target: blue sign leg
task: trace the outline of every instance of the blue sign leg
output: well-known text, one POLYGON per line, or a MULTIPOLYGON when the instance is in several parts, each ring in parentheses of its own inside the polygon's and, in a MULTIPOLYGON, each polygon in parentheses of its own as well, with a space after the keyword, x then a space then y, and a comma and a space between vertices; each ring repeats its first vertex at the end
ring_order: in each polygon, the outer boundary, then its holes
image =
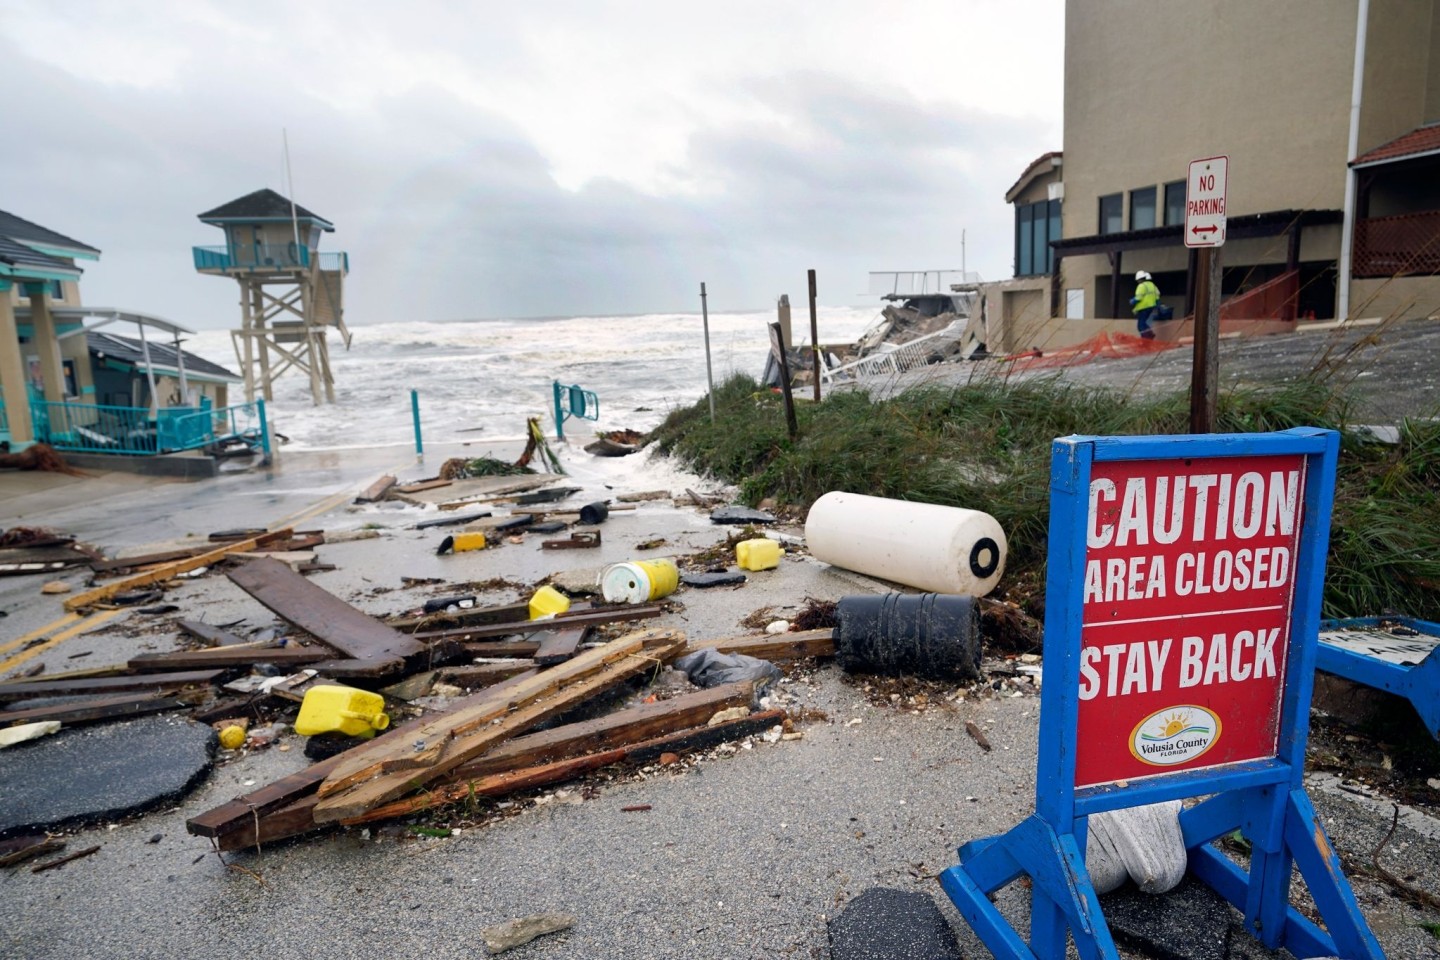
POLYGON ((554 416, 557 434, 557 439, 564 440, 563 425, 564 415, 561 400, 561 387, 558 381, 552 381, 554 416))

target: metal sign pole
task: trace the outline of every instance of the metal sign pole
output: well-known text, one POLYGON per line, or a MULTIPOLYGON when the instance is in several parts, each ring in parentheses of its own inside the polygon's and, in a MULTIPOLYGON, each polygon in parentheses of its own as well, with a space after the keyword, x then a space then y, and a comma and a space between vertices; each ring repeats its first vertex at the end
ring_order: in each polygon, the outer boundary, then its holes
POLYGON ((808 273, 808 292, 812 347, 813 353, 814 394, 813 398, 816 403, 821 401, 821 368, 822 362, 821 349, 818 340, 817 305, 817 285, 816 272, 813 268, 808 273))
POLYGON ((713 425, 716 419, 715 401, 709 332, 708 327, 708 310, 706 284, 702 281, 700 292, 702 304, 702 318, 706 358, 706 367, 710 418, 713 425))

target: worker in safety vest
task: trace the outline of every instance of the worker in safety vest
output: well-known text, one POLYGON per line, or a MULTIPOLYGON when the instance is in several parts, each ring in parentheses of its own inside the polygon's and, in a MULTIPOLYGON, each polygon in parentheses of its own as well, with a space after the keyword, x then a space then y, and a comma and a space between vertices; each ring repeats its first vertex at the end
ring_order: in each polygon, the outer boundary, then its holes
POLYGON ((1145 339, 1152 339, 1156 336, 1150 325, 1155 316, 1161 293, 1148 272, 1141 270, 1134 275, 1137 285, 1135 294, 1130 301, 1132 312, 1136 318, 1138 334, 1145 339))

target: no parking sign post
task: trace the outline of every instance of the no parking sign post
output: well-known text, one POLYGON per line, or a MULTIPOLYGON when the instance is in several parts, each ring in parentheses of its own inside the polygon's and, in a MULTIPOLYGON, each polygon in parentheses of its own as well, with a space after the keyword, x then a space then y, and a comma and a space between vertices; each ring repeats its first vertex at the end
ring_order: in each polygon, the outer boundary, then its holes
POLYGON ((1339 439, 1334 431, 1300 428, 1279 433, 1166 437, 1067 437, 1053 443, 1041 721, 1035 813, 1007 833, 966 843, 959 851, 960 864, 941 872, 942 887, 998 958, 1062 960, 1069 934, 1084 959, 1118 957, 1083 857, 1089 814, 1193 796, 1208 798, 1180 814, 1190 871, 1238 908, 1257 939, 1303 957, 1329 955, 1366 960, 1383 960, 1301 782, 1339 439), (1032 878, 1030 937, 1028 943, 991 902, 988 895, 1022 876, 1032 878), (1299 868, 1325 924, 1323 930, 1288 904, 1292 865, 1299 868), (1211 843, 1238 829, 1252 844, 1248 869, 1234 863, 1211 843))

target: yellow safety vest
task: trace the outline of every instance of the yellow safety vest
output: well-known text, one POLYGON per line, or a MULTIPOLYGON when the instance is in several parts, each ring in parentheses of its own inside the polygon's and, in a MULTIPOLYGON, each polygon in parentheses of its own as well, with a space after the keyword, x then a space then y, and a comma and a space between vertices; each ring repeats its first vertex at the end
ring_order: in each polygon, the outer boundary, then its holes
POLYGON ((1151 280, 1145 280, 1140 283, 1136 289, 1136 301, 1132 309, 1132 313, 1137 314, 1153 307, 1158 303, 1160 296, 1158 288, 1151 280))

